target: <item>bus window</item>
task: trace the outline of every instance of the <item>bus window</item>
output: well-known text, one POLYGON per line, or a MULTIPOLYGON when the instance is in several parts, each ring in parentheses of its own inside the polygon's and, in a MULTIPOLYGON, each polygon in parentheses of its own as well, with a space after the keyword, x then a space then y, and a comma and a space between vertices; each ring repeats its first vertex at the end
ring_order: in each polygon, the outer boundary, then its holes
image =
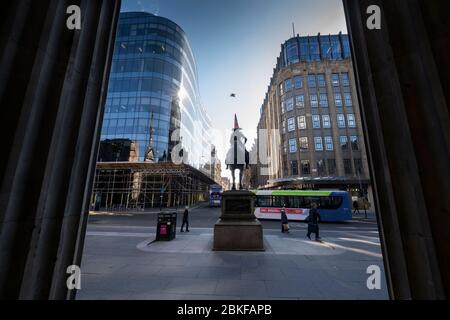
POLYGON ((334 210, 339 208, 342 206, 343 198, 340 196, 332 196, 330 197, 326 196, 322 196, 320 197, 311 197, 305 198, 305 203, 303 204, 305 208, 311 208, 311 206, 312 202, 316 202, 318 206, 319 210, 320 209, 334 210))
POLYGON ((311 204, 314 202, 317 202, 315 203, 319 204, 318 202, 318 198, 314 197, 304 197, 303 200, 304 198, 304 202, 303 204, 304 208, 311 208, 311 204))
POLYGON ((340 208, 342 204, 343 198, 339 196, 332 196, 330 197, 321 197, 320 204, 320 208, 332 210, 340 208))
POLYGON ((299 198, 298 196, 298 207, 301 208, 307 208, 307 204, 306 200, 304 196, 300 196, 299 198))
POLYGON ((278 196, 273 196, 272 199, 272 206, 275 207, 283 207, 281 206, 285 205, 285 200, 284 198, 286 197, 278 196))
POLYGON ((256 206, 259 207, 271 207, 272 205, 271 196, 259 196, 257 197, 256 206))
POLYGON ((291 198, 293 197, 285 196, 284 195, 283 204, 286 206, 284 207, 290 208, 291 206, 291 198))
POLYGON ((300 208, 301 197, 295 196, 294 197, 290 197, 290 208, 300 208))

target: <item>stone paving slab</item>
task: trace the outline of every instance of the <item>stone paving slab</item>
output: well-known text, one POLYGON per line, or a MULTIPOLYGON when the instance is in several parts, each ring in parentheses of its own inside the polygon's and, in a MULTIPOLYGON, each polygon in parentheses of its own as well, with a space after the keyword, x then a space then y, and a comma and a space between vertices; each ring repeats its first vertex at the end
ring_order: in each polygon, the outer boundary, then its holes
POLYGON ((245 298, 245 297, 258 298, 269 298, 266 288, 265 282, 260 280, 219 280, 215 292, 215 294, 227 296, 237 296, 245 298))
POLYGON ((155 242, 147 245, 155 239, 139 228, 107 228, 103 227, 88 230, 82 266, 82 289, 78 295, 78 299, 150 299, 173 300, 248 299, 252 300, 271 299, 388 299, 384 276, 382 276, 382 290, 368 290, 366 286, 366 267, 372 264, 379 265, 383 271, 383 266, 378 237, 369 230, 364 232, 360 230, 354 231, 345 227, 339 233, 332 230, 324 235, 325 243, 319 243, 304 239, 304 228, 286 235, 274 230, 265 230, 265 242, 268 249, 264 252, 212 252, 212 228, 194 228, 190 234, 178 234, 176 240, 171 242, 155 242))
MULTIPOLYGON (((319 242, 297 238, 283 237, 273 234, 264 235, 265 251, 261 253, 269 254, 290 255, 330 255, 341 254, 345 251, 342 246, 334 243, 324 242, 319 242)), ((187 253, 203 253, 212 252, 213 240, 213 233, 202 233, 198 235, 179 235, 173 240, 168 242, 164 241, 154 241, 154 237, 141 242, 137 246, 138 249, 146 252, 163 252, 178 253, 182 254, 187 253)), ((357 250, 364 250, 362 249, 354 249, 357 250)))
POLYGON ((188 294, 201 294, 205 295, 209 294, 211 295, 215 293, 216 288, 218 284, 218 279, 210 279, 188 278, 180 278, 178 279, 172 279, 163 291, 165 293, 188 294))

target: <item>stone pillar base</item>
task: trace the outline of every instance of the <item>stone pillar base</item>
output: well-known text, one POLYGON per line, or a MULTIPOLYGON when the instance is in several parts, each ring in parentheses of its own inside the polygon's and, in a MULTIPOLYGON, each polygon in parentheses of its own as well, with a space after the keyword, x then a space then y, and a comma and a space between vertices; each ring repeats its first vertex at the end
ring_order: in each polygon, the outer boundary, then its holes
POLYGON ((214 240, 213 251, 264 251, 262 224, 257 220, 242 221, 242 220, 220 220, 215 224, 214 231, 214 240))
POLYGON ((241 190, 239 191, 227 191, 222 194, 222 214, 214 228, 214 241, 213 250, 230 251, 264 251, 262 224, 257 220, 254 214, 254 206, 255 194, 251 192, 241 190))

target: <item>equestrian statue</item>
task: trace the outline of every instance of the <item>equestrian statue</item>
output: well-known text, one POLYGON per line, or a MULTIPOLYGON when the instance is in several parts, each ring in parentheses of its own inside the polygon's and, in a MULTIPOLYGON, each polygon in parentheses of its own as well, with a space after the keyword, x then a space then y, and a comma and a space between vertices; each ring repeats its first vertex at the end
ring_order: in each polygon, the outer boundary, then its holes
POLYGON ((233 132, 230 138, 230 143, 231 147, 227 153, 225 162, 226 168, 231 170, 232 176, 232 190, 236 190, 235 179, 235 170, 239 168, 239 189, 242 190, 242 179, 244 170, 249 168, 249 153, 246 149, 245 146, 247 139, 242 132, 239 126, 236 114, 235 113, 234 127, 233 132))

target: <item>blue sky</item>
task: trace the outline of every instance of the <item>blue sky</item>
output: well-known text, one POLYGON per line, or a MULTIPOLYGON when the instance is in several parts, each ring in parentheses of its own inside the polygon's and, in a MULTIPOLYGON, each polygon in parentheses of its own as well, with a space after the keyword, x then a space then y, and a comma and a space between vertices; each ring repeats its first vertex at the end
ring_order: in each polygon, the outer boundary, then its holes
MULTIPOLYGON (((187 35, 195 57, 198 71, 201 100, 211 119, 215 128, 229 131, 233 124, 234 113, 238 113, 239 123, 249 138, 248 149, 256 133, 256 128, 259 118, 259 110, 263 101, 282 43, 292 36, 292 23, 295 23, 295 32, 301 35, 324 34, 346 32, 345 18, 341 0, 172 0, 123 0, 122 11, 146 11, 171 19, 183 28, 187 35), (237 94, 237 98, 233 99, 228 96, 233 92, 237 94)), ((224 150, 218 150, 223 159, 224 150)))

